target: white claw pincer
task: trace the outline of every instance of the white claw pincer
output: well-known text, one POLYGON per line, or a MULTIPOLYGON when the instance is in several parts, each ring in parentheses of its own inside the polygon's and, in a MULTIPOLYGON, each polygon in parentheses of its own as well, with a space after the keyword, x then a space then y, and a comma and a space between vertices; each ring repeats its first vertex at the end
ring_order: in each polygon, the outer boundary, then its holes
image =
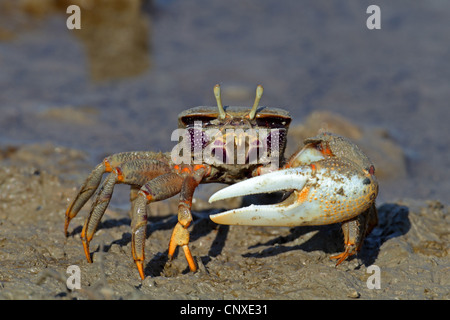
POLYGON ((264 193, 286 190, 294 190, 287 199, 280 203, 272 205, 254 205, 209 216, 213 221, 219 224, 238 225, 277 226, 324 225, 348 220, 360 214, 370 206, 378 190, 376 181, 370 176, 356 169, 353 162, 340 159, 326 159, 312 164, 277 171, 242 181, 221 190, 210 197, 209 202, 245 195, 264 193))

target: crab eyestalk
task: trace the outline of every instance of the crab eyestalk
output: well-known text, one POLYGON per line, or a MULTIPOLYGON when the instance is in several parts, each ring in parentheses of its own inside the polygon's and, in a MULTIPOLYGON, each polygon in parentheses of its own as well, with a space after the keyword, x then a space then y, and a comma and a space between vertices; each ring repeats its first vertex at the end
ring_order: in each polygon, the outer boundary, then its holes
POLYGON ((214 94, 216 99, 219 112, 219 118, 221 119, 225 119, 226 115, 226 113, 223 107, 222 101, 221 98, 221 93, 220 86, 221 85, 217 84, 214 87, 214 94))
POLYGON ((254 103, 252 108, 249 114, 249 119, 252 120, 255 118, 256 112, 259 105, 259 103, 263 93, 263 87, 260 85, 258 85, 256 91, 256 95, 254 103))

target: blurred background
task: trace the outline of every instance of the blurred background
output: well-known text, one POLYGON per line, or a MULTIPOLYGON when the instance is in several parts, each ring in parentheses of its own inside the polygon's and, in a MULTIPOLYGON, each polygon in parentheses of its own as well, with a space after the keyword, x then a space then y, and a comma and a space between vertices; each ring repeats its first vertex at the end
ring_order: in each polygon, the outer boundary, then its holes
POLYGON ((221 83, 224 105, 252 106, 256 84, 262 84, 265 89, 261 105, 285 108, 293 117, 289 151, 293 152, 304 136, 325 127, 351 137, 369 154, 376 164, 380 180, 380 202, 401 198, 436 199, 449 204, 450 182, 449 131, 450 71, 450 2, 444 0, 406 1, 248 0, 206 1, 152 0, 0 0, 0 161, 13 165, 15 159, 33 163, 35 158, 46 159, 48 154, 61 153, 60 169, 79 160, 79 154, 70 150, 80 150, 87 165, 76 171, 82 179, 104 156, 117 152, 136 150, 170 151, 175 144, 169 137, 177 125, 177 114, 187 108, 200 105, 215 105, 213 85, 221 83), (377 4, 381 10, 381 30, 369 30, 366 25, 367 6, 377 4), (81 8, 81 30, 69 30, 65 24, 70 15, 65 11, 73 3, 81 8))

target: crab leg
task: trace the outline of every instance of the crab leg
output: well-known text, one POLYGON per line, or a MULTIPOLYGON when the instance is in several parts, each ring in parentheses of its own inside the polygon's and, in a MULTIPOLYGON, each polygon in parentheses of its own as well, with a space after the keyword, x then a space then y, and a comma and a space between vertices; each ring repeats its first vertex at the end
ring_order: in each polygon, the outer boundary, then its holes
POLYGON ((285 169, 249 179, 230 186, 216 193, 210 198, 210 202, 243 195, 278 191, 285 189, 295 189, 283 203, 262 206, 256 205, 229 211, 209 216, 213 221, 220 224, 270 226, 287 226, 320 225, 346 221, 351 219, 368 209, 375 199, 378 188, 373 176, 360 172, 352 161, 341 159, 329 158, 309 165, 285 169))
POLYGON ((183 250, 191 271, 196 271, 197 267, 188 246, 189 240, 189 233, 187 229, 192 221, 192 217, 191 210, 193 195, 196 189, 202 180, 204 176, 208 174, 206 167, 202 165, 198 165, 193 168, 193 172, 185 178, 180 194, 180 200, 178 208, 178 222, 173 231, 170 241, 168 255, 171 260, 177 246, 181 246, 183 250))
POLYGON ((159 160, 163 158, 163 155, 159 153, 149 152, 125 152, 121 153, 115 154, 104 159, 102 163, 98 164, 95 168, 89 175, 81 187, 76 197, 69 206, 65 214, 65 220, 64 231, 67 237, 68 233, 67 231, 71 220, 77 215, 80 210, 91 197, 97 189, 100 184, 103 174, 106 173, 112 172, 114 168, 127 161, 138 159, 152 159, 159 160))
POLYGON ((107 172, 111 172, 111 168, 106 166, 108 163, 106 159, 102 163, 98 164, 95 168, 90 174, 84 183, 81 187, 76 197, 72 202, 66 211, 65 215, 65 219, 64 232, 67 237, 68 233, 68 227, 72 219, 77 215, 80 210, 85 204, 93 194, 98 187, 101 181, 103 174, 107 172))
POLYGON ((132 254, 140 275, 141 279, 145 278, 144 268, 143 264, 145 259, 144 249, 145 247, 147 216, 146 208, 149 203, 165 199, 180 193, 180 200, 178 208, 178 222, 173 231, 169 244, 169 248, 168 255, 171 260, 177 246, 182 247, 191 270, 196 271, 197 267, 188 246, 189 240, 189 233, 187 229, 192 221, 191 209, 193 194, 196 188, 202 180, 209 172, 205 166, 201 165, 197 165, 192 168, 189 166, 184 167, 183 170, 176 170, 180 167, 175 166, 176 172, 165 174, 151 181, 143 186, 140 190, 133 209, 132 232, 132 254))
POLYGON ((89 250, 89 244, 106 209, 110 201, 115 184, 122 183, 141 186, 147 181, 157 177, 170 171, 170 167, 161 161, 148 159, 137 159, 125 162, 120 166, 113 169, 103 183, 92 205, 91 210, 85 222, 81 235, 83 245, 87 260, 92 263, 89 250))
POLYGON ((139 192, 133 208, 131 225, 132 229, 132 255, 138 269, 141 279, 145 279, 144 270, 144 264, 145 256, 144 252, 145 246, 147 219, 147 214, 146 207, 149 203, 169 198, 179 193, 182 187, 184 178, 176 173, 172 172, 160 176, 143 185, 139 192))
POLYGON ((348 221, 342 223, 342 229, 344 237, 344 242, 345 248, 344 252, 334 256, 329 257, 332 259, 337 259, 336 266, 343 262, 346 258, 355 254, 359 251, 363 243, 364 238, 368 235, 377 224, 378 222, 377 213, 377 209, 374 203, 370 208, 365 211, 360 215, 348 221))

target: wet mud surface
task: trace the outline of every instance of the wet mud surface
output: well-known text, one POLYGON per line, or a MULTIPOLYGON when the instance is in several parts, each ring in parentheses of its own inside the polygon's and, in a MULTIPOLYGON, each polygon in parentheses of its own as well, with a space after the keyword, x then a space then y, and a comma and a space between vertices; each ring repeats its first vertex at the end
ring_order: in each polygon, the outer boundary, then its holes
POLYGON ((191 273, 181 251, 170 263, 167 259, 167 248, 172 230, 176 223, 177 198, 150 205, 151 214, 147 231, 145 272, 148 278, 141 282, 131 255, 131 239, 129 209, 108 208, 90 246, 93 253, 93 264, 87 263, 79 236, 89 204, 72 221, 67 239, 63 234, 64 212, 77 190, 71 180, 87 167, 84 154, 79 151, 58 148, 50 145, 34 145, 4 152, 3 163, 13 162, 21 166, 5 165, 0 169, 0 217, 2 232, 0 240, 0 298, 6 299, 298 299, 448 299, 449 277, 449 259, 448 206, 436 201, 403 200, 378 205, 380 223, 367 238, 360 254, 336 267, 330 256, 343 250, 343 239, 339 225, 289 228, 267 227, 219 226, 209 220, 208 215, 224 209, 239 206, 241 200, 230 203, 223 201, 214 208, 198 197, 193 205, 194 223, 191 227, 191 249, 199 266, 199 272, 191 273), (77 265, 81 271, 81 290, 67 290, 67 267, 77 265), (380 267, 380 289, 369 289, 372 273, 367 270, 372 264, 380 267))
POLYGON ((0 299, 449 299, 450 277, 449 241, 450 145, 448 100, 449 56, 447 29, 450 18, 450 6, 444 2, 379 1, 383 19, 382 30, 371 32, 365 26, 367 4, 358 2, 338 6, 325 1, 287 1, 281 6, 275 2, 211 1, 209 7, 193 2, 169 1, 116 1, 113 9, 98 1, 104 10, 86 13, 84 32, 75 34, 66 28, 65 1, 3 1, 0 10, 0 299), (361 147, 375 163, 380 186, 378 201, 379 224, 367 238, 359 255, 337 266, 329 257, 344 250, 340 225, 294 228, 222 226, 214 224, 207 216, 257 199, 238 199, 209 205, 206 200, 220 185, 202 185, 195 195, 190 247, 200 269, 195 273, 190 272, 182 252, 177 252, 174 261, 167 261, 168 241, 176 223, 177 197, 151 205, 146 244, 145 281, 141 281, 131 255, 129 187, 119 185, 90 245, 94 263, 87 263, 79 235, 90 207, 89 202, 71 223, 67 239, 63 233, 65 210, 90 171, 106 154, 134 150, 171 151, 170 133, 177 127, 177 114, 189 107, 215 103, 211 87, 220 82, 225 105, 252 105, 256 84, 262 83, 266 89, 261 104, 287 109, 293 117, 286 154, 292 154, 304 139, 324 129, 349 137, 361 147), (81 290, 67 290, 68 267, 75 265, 81 269, 81 290), (380 289, 369 289, 373 273, 367 271, 374 264, 380 271, 380 289), (122 11, 119 22, 109 20, 122 11))

